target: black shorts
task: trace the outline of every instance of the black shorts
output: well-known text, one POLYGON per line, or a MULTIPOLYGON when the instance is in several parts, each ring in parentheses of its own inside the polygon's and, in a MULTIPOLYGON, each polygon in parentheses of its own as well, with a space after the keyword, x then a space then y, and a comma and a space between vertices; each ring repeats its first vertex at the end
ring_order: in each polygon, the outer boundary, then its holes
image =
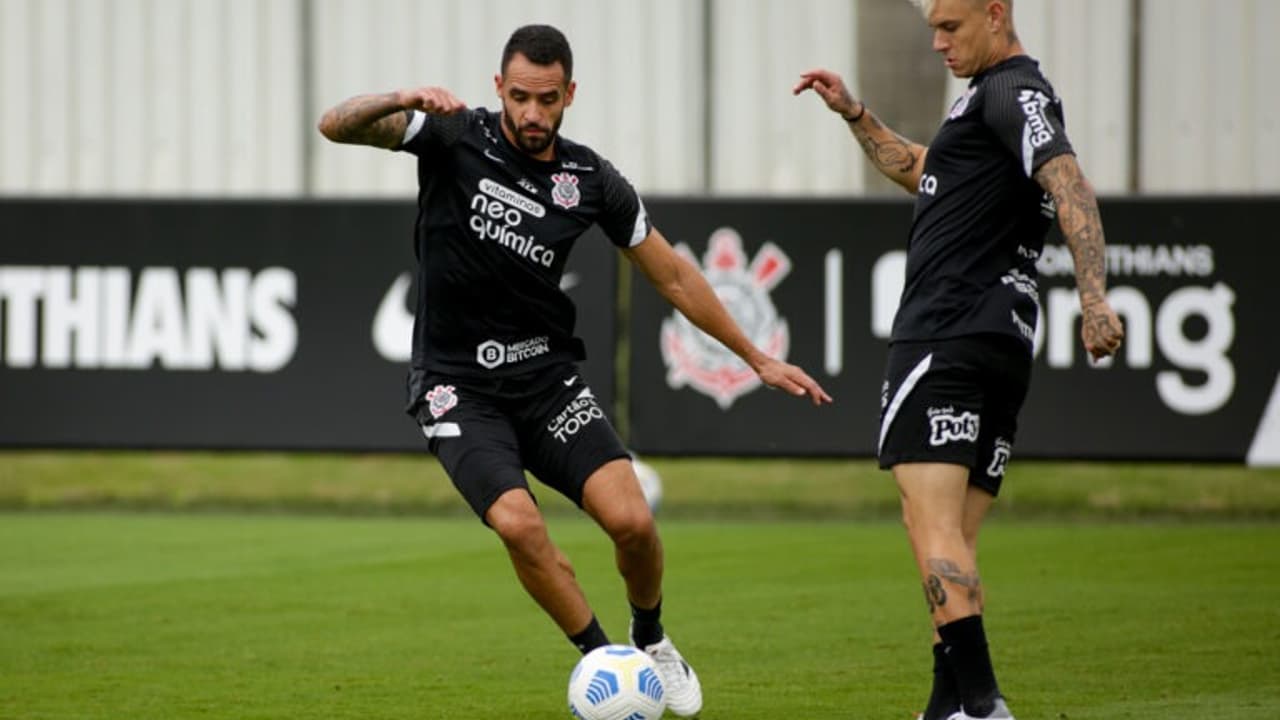
POLYGON ((890 348, 881 399, 881 414, 878 456, 882 469, 909 462, 933 462, 957 464, 970 468, 969 482, 994 495, 998 493, 1016 434, 1017 417, 1028 390, 1032 357, 1018 339, 992 334, 933 341, 894 342, 890 348))
POLYGON ((529 489, 524 472, 527 468, 537 478, 581 507, 583 488, 589 476, 608 461, 630 456, 574 364, 563 364, 525 376, 489 380, 453 377, 429 372, 426 377, 427 393, 413 413, 434 453, 457 488, 480 519, 500 495, 513 488, 529 489))

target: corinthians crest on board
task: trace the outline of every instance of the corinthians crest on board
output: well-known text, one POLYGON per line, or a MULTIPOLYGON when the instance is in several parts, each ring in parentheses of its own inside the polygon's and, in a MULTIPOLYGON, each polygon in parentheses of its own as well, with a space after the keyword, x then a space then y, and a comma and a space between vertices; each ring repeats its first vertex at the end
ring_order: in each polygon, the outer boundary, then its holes
MULTIPOLYGON (((789 348, 789 329, 786 320, 779 316, 770 294, 792 269, 791 261, 781 249, 771 242, 766 242, 751 260, 747 259, 739 232, 726 226, 713 232, 701 265, 708 281, 729 312, 751 341, 771 356, 785 361, 789 348)), ((681 314, 675 312, 663 322, 660 334, 660 345, 663 359, 668 369, 667 383, 674 390, 686 385, 710 397, 723 409, 727 409, 739 398, 760 386, 761 380, 748 365, 717 341, 696 328, 681 314)), ((686 244, 680 244, 674 249, 698 266, 698 261, 686 244)))

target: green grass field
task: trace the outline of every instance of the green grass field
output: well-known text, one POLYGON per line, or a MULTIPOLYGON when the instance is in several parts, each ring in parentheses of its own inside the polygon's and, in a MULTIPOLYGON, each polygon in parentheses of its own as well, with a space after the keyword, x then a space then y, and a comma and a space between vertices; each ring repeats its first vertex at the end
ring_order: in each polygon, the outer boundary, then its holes
MULTIPOLYGON (((313 513, 357 515, 469 515, 469 511, 435 461, 427 455, 238 453, 0 451, 0 509, 38 510, 75 508, 313 513)), ((1280 468, 1248 468, 1236 465, 1133 463, 1057 463, 1014 460, 996 512, 1020 517, 1105 519, 1174 518, 1193 520, 1280 520, 1280 468)), ((899 503, 891 477, 868 460, 841 460, 653 458, 649 461, 661 472, 666 489, 663 511, 670 517, 745 519, 844 519, 893 518, 899 503)), ((538 493, 550 513, 564 513, 573 510, 552 492, 538 493)))
MULTIPOLYGON (((222 514, 8 512, 0 515, 0 719, 44 720, 233 718, 254 719, 564 719, 564 685, 577 654, 518 587, 494 536, 472 519, 440 517, 346 517, 222 514)), ((1026 522, 994 517, 982 548, 988 599, 987 622, 1003 687, 1020 719, 1280 718, 1280 527, 1268 523, 1097 522, 1026 522)), ((668 628, 701 674, 707 696, 703 719, 910 719, 926 699, 929 663, 927 617, 902 530, 892 521, 742 522, 672 519, 662 522, 669 563, 666 604, 668 628)), ((551 532, 572 558, 607 630, 620 640, 626 624, 625 606, 606 540, 583 519, 555 517, 551 532)))

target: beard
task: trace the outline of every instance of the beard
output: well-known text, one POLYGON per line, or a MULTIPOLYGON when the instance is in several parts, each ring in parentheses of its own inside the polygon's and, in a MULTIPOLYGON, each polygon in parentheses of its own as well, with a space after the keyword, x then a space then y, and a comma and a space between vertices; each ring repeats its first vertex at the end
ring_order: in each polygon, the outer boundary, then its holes
POLYGON ((541 126, 527 125, 522 129, 517 127, 512 119, 510 114, 504 111, 502 117, 503 122, 514 137, 519 148, 527 154, 535 155, 544 152, 554 141, 557 136, 563 117, 562 115, 556 118, 553 124, 549 129, 541 126), (544 131, 540 136, 528 136, 524 131, 529 129, 540 129, 544 131))

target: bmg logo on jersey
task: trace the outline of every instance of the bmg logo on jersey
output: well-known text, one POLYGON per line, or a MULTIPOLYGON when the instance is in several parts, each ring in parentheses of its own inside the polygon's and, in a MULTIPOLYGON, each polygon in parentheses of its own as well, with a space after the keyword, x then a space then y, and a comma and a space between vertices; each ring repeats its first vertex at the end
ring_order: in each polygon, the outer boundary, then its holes
POLYGON ((1024 132, 1024 142, 1029 142, 1031 146, 1037 149, 1041 148, 1053 139, 1054 133, 1043 110, 1052 102, 1044 93, 1037 90, 1025 89, 1020 92, 1018 101, 1027 120, 1024 132))
POLYGON ((473 213, 469 220, 469 227, 480 240, 490 240, 526 259, 549 269, 556 259, 554 251, 536 242, 533 234, 523 235, 515 230, 523 224, 525 214, 538 218, 546 216, 545 206, 505 186, 486 178, 481 180, 478 187, 480 191, 473 196, 470 206, 473 213))
POLYGON ((979 434, 980 418, 978 414, 967 411, 957 414, 952 406, 938 408, 928 408, 927 413, 931 427, 930 438, 930 444, 935 447, 958 441, 976 442, 979 434))
POLYGON ((566 443, 586 426, 594 421, 604 419, 604 414, 590 388, 585 388, 547 425, 547 430, 558 440, 562 443, 566 443))

